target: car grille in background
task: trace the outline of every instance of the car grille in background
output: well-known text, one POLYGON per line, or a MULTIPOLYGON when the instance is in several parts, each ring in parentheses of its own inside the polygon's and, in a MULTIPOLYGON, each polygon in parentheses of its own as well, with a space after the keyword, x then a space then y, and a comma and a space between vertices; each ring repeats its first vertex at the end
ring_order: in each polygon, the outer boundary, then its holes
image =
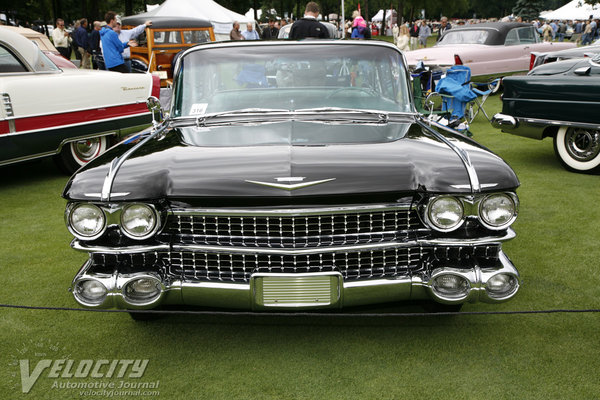
POLYGON ((300 248, 378 243, 406 239, 411 232, 422 227, 416 212, 408 206, 402 207, 388 207, 380 209, 348 209, 341 212, 333 212, 314 210, 305 210, 297 215, 287 215, 287 213, 274 213, 270 215, 217 215, 206 213, 174 212, 169 215, 162 236, 170 235, 170 243, 178 244, 214 245, 281 248, 300 248))

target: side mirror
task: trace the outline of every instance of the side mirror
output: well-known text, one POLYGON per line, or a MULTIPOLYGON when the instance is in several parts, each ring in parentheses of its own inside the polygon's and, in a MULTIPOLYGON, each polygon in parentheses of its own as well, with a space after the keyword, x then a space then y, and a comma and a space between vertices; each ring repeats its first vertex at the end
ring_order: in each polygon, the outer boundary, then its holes
POLYGON ((154 96, 149 96, 146 103, 148 109, 152 114, 152 119, 153 127, 155 128, 163 122, 164 118, 164 111, 158 98, 154 96))
POLYGON ((587 67, 582 67, 575 69, 574 73, 577 75, 582 76, 589 75, 591 70, 591 67, 589 66, 585 66, 587 67))

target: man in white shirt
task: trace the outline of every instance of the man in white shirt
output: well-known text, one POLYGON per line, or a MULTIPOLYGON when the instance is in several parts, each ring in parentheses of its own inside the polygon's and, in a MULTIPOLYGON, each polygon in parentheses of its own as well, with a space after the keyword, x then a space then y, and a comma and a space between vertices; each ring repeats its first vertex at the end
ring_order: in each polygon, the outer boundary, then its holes
POLYGON ((66 31, 65 26, 64 20, 59 17, 56 21, 56 28, 52 32, 52 38, 55 46, 61 55, 67 59, 70 59, 69 43, 71 39, 68 32, 66 31))
MULTIPOLYGON (((122 30, 120 20, 117 20, 117 24, 114 30, 118 35, 120 42, 128 42, 136 38, 144 32, 145 28, 152 25, 152 22, 149 20, 143 24, 139 25, 132 29, 128 30, 122 30)), ((126 47, 122 53, 123 58, 125 66, 130 73, 131 71, 131 58, 130 48, 126 47)))
POLYGON ((251 23, 247 23, 247 30, 243 32, 242 31, 242 36, 243 36, 245 40, 259 40, 260 38, 257 31, 253 29, 253 24, 251 23))

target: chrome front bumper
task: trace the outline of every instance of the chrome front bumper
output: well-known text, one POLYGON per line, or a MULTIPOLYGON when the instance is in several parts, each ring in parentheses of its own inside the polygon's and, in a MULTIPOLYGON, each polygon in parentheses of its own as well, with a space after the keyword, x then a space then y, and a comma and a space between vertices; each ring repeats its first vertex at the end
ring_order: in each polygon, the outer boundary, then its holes
MULTIPOLYGON (((518 291, 520 284, 519 273, 507 256, 500 249, 497 263, 492 267, 480 265, 474 258, 469 266, 441 265, 434 269, 415 272, 391 278, 367 279, 344 281, 341 275, 333 271, 301 274, 261 273, 252 274, 249 283, 197 281, 184 281, 171 276, 148 271, 125 274, 118 271, 102 274, 89 271, 93 268, 91 260, 86 262, 74 279, 71 288, 78 303, 86 307, 99 308, 146 309, 164 305, 188 305, 251 310, 294 310, 336 308, 410 300, 431 300, 447 304, 458 304, 468 302, 498 303, 512 298, 518 291), (129 301, 126 289, 131 282, 141 278, 152 279, 159 283, 160 293, 149 302, 129 301), (99 281, 107 290, 107 295, 100 303, 92 304, 79 297, 75 290, 77 283, 86 280, 99 281), (435 279, 441 275, 456 275, 468 282, 466 290, 459 295, 446 295, 436 290, 435 279), (512 277, 516 283, 512 291, 497 295, 488 286, 489 279, 500 274, 512 277)), ((74 242, 72 247, 85 250, 78 242, 74 242)), ((513 237, 515 233, 509 230, 506 237, 513 237)))
POLYGON ((598 130, 598 124, 557 120, 540 119, 536 118, 516 117, 500 113, 494 115, 491 121, 493 127, 507 133, 534 139, 541 140, 551 135, 545 130, 553 127, 556 129, 560 127, 577 127, 598 130))

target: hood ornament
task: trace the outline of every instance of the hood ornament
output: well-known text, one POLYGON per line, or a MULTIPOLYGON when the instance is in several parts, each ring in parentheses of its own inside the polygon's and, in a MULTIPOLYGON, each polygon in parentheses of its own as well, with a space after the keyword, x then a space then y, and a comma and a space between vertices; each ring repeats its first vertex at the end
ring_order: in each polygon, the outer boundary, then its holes
POLYGON ((332 181, 337 178, 331 178, 322 180, 306 182, 302 182, 306 177, 278 177, 274 179, 278 182, 285 182, 281 183, 266 182, 250 180, 245 180, 245 182, 286 190, 290 191, 293 190, 311 186, 332 181), (292 183, 294 182, 301 182, 299 183, 292 183))

